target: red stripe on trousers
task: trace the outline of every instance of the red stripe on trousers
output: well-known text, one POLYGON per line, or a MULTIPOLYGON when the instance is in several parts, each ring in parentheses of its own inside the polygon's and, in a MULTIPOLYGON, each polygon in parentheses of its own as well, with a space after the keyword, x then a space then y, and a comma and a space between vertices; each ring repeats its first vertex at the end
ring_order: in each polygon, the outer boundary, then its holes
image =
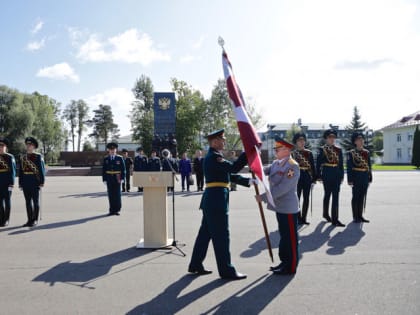
POLYGON ((296 272, 296 264, 297 258, 296 245, 296 241, 295 234, 296 236, 295 227, 293 221, 293 216, 292 214, 288 214, 287 217, 288 217, 288 221, 290 234, 290 238, 292 250, 292 261, 291 272, 294 273, 296 272))

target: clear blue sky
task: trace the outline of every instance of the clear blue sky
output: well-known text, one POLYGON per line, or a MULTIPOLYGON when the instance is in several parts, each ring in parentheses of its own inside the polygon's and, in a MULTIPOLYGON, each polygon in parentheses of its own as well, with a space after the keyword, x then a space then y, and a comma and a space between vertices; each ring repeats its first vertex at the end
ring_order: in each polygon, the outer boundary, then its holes
POLYGON ((388 0, 252 1, 245 0, 225 1, 137 1, 131 0, 109 1, 16 1, 6 1, 1 7, 0 34, 2 45, 0 52, 0 83, 27 92, 37 91, 50 96, 65 105, 72 99, 85 99, 93 109, 101 103, 112 105, 122 134, 129 134, 130 125, 128 117, 132 98, 131 90, 137 77, 144 73, 152 79, 156 91, 168 91, 171 76, 184 80, 208 96, 217 79, 222 77, 221 54, 217 41, 219 34, 225 39, 227 51, 233 64, 236 77, 245 95, 253 99, 266 123, 296 122, 299 117, 305 122, 348 123, 351 117, 353 106, 358 106, 364 120, 370 127, 377 129, 420 109, 420 2, 412 0, 388 0))

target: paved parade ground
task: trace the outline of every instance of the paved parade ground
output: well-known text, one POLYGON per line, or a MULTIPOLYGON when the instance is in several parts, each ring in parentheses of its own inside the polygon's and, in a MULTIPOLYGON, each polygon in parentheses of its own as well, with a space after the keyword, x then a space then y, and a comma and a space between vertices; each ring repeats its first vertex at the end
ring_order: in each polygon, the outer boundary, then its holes
MULTIPOLYGON (((10 226, 0 229, 0 314, 260 314, 420 314, 420 172, 406 172, 374 172, 374 179, 368 193, 366 218, 372 221, 367 224, 351 223, 350 188, 343 183, 340 198, 340 220, 348 225, 343 228, 336 228, 321 220, 322 185, 317 184, 313 193, 313 214, 308 216, 310 225, 300 230, 301 258, 297 273, 294 277, 273 275, 268 270, 271 264, 263 236, 263 231, 253 189, 241 187, 230 195, 231 254, 233 262, 239 272, 248 274, 248 278, 240 281, 228 281, 218 278, 213 248, 209 248, 204 267, 213 270, 213 274, 199 277, 186 273, 193 244, 201 219, 201 212, 197 210, 202 193, 193 192, 187 194, 176 192, 176 238, 187 255, 183 257, 178 249, 164 250, 139 250, 134 247, 142 233, 142 197, 138 192, 124 193, 121 216, 107 216, 108 204, 104 186, 100 177, 47 177, 42 199, 42 222, 33 229, 20 227, 26 220, 23 193, 15 188, 13 194, 10 226)), ((265 211, 276 263, 278 237, 274 212, 265 211)), ((167 198, 171 209, 171 198, 167 198)))

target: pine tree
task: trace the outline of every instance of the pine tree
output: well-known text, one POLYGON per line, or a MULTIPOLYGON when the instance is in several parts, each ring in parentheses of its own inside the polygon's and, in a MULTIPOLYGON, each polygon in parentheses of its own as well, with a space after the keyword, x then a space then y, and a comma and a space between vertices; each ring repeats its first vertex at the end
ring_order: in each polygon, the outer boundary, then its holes
POLYGON ((412 162, 410 163, 413 165, 418 169, 420 168, 420 132, 418 124, 417 126, 414 134, 413 141, 412 162))
MULTIPOLYGON (((345 128, 347 132, 348 138, 341 141, 341 143, 345 150, 347 151, 351 150, 354 146, 352 142, 351 141, 351 137, 353 133, 353 132, 360 131, 358 132, 363 132, 366 127, 365 123, 361 123, 361 116, 357 107, 356 105, 353 110, 353 117, 351 123, 345 128)), ((365 147, 370 147, 371 145, 372 144, 369 145, 368 141, 365 141, 365 147)), ((365 139, 367 139, 368 134, 367 136, 365 133, 365 139)))

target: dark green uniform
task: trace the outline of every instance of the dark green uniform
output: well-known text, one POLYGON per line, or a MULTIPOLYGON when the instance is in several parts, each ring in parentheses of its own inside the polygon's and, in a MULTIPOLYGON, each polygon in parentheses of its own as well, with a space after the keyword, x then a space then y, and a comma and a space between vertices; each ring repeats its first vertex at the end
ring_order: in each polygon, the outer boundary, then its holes
POLYGON ((229 183, 233 181, 241 185, 249 187, 249 179, 236 174, 247 164, 246 154, 242 153, 237 160, 233 163, 223 158, 222 153, 212 148, 210 148, 204 160, 203 166, 206 183, 206 187, 201 200, 200 207, 203 211, 202 223, 195 242, 189 269, 196 270, 204 270, 203 262, 205 258, 210 240, 212 240, 216 258, 219 275, 224 278, 227 278, 235 275, 236 271, 234 267, 231 263, 231 259, 229 247, 229 226, 228 222, 229 204, 229 183))

